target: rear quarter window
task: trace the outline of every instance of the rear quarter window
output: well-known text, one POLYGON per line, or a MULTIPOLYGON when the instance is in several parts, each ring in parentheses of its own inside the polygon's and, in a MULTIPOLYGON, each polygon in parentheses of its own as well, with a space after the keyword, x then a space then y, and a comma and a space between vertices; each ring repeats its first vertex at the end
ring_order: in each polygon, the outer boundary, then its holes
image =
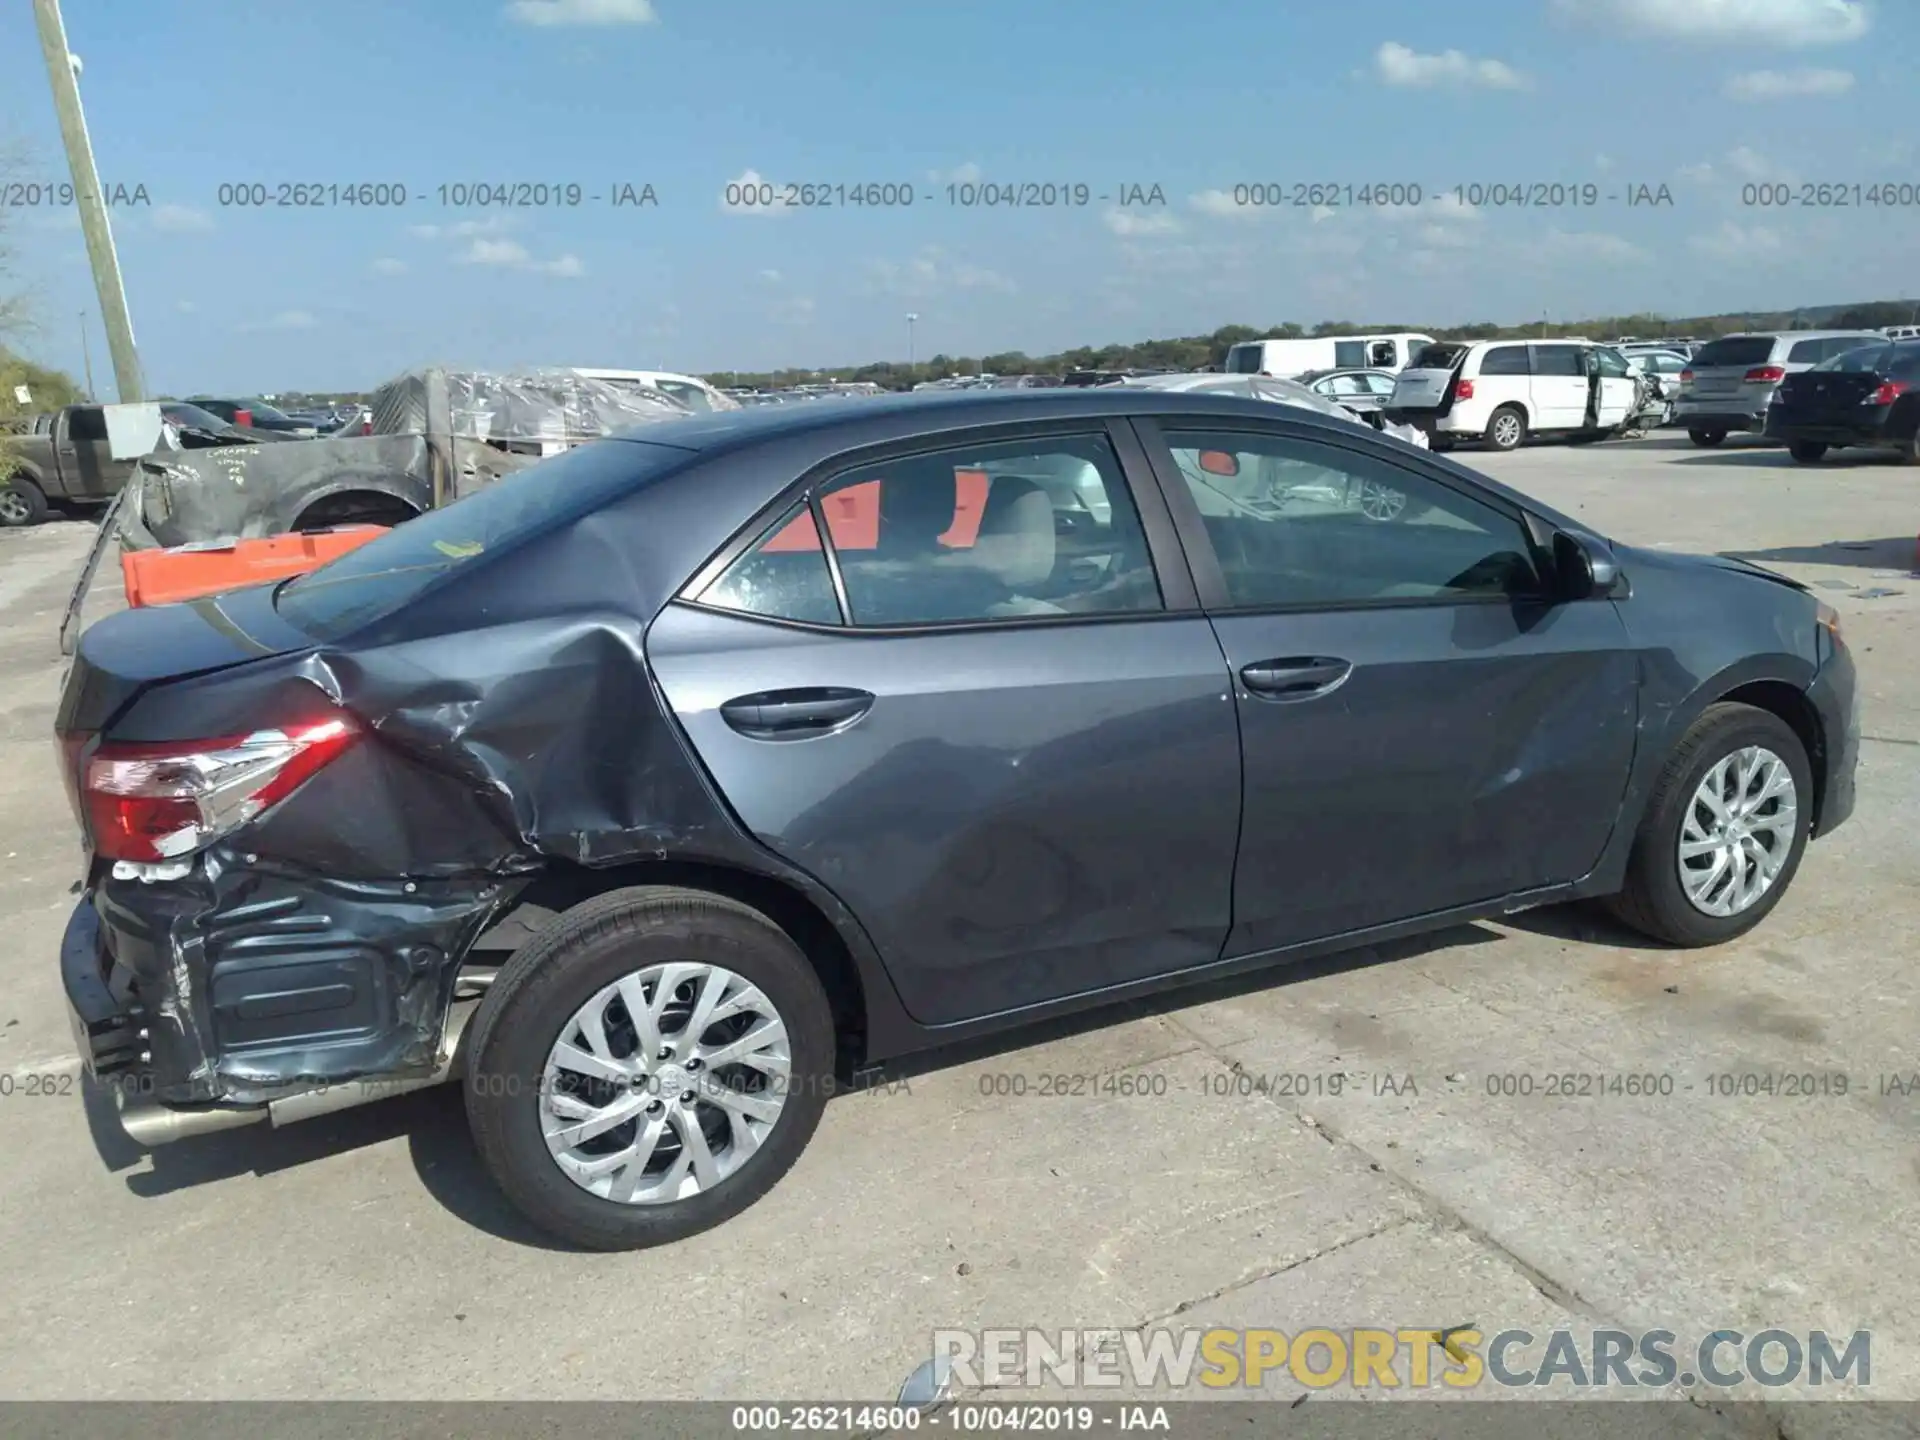
POLYGON ((1481 357, 1478 373, 1483 376, 1527 376, 1531 371, 1528 347, 1523 344, 1491 346, 1481 357))
POLYGON ((285 619, 322 642, 340 639, 391 615, 460 568, 484 557, 497 557, 528 540, 580 518, 633 489, 682 467, 696 452, 639 441, 603 440, 580 446, 516 472, 457 502, 431 511, 309 573, 284 583, 275 594, 275 607, 285 619))

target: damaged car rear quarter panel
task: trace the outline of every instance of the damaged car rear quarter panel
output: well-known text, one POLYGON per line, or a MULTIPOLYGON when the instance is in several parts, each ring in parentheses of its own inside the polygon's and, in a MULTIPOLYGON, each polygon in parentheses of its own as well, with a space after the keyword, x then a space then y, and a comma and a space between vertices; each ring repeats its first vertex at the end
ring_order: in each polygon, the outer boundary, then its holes
MULTIPOLYGON (((842 936, 874 994, 878 962, 844 905, 739 832, 654 691, 641 646, 646 624, 686 575, 657 567, 659 507, 639 534, 620 501, 454 572, 399 611, 336 643, 317 643, 142 690, 108 729, 116 741, 203 738, 305 720, 339 705, 359 720, 365 736, 286 799, 200 856, 188 877, 167 882, 101 878, 94 894, 114 961, 133 977, 148 1026, 154 1096, 163 1101, 257 1104, 321 1084, 425 1073, 434 1067, 458 971, 476 940, 544 870, 597 870, 664 858, 721 866, 798 888, 842 936)), ((700 520, 716 549, 753 510, 733 517, 708 486, 700 520)))

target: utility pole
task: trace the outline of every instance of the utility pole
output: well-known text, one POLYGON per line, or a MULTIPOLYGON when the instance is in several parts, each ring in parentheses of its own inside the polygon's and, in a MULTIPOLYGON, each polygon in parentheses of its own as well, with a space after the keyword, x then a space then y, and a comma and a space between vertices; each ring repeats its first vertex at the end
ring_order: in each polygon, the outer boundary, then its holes
POLYGON ((119 401, 127 403, 143 400, 144 392, 132 328, 108 217, 84 119, 78 88, 79 60, 69 50, 58 0, 33 0, 35 18, 49 75, 62 138, 74 185, 76 200, 107 336, 119 401))
POLYGON ((93 373, 91 369, 90 346, 87 329, 87 312, 83 310, 79 315, 80 329, 80 337, 82 341, 87 397, 90 402, 97 402, 98 397, 94 387, 93 373))
POLYGON ((919 318, 918 313, 908 313, 905 317, 908 328, 909 356, 908 366, 910 382, 915 366, 915 332, 914 328, 919 318))

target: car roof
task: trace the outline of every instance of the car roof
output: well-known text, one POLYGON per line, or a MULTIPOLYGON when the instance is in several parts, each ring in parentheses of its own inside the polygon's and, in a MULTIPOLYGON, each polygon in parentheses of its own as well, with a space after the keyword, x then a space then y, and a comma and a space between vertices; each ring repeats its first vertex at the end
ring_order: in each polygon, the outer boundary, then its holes
POLYGON ((1799 330, 1738 332, 1719 337, 1720 340, 1735 339, 1767 338, 1775 340, 1805 340, 1861 336, 1872 339, 1885 340, 1885 336, 1870 330, 1847 329, 1799 330))

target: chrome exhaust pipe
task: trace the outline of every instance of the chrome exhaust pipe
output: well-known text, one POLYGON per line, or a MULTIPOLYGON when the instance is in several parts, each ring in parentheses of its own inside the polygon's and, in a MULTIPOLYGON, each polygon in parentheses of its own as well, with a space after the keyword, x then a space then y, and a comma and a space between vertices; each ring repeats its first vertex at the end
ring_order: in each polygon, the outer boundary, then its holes
POLYGON ((174 1108, 145 1097, 122 1100, 118 1121, 129 1138, 145 1149, 268 1121, 276 1128, 438 1085, 456 1077, 464 1062, 460 1044, 477 1004, 465 1001, 450 1010, 434 1070, 429 1075, 391 1079, 369 1078, 291 1095, 254 1108, 174 1108))

